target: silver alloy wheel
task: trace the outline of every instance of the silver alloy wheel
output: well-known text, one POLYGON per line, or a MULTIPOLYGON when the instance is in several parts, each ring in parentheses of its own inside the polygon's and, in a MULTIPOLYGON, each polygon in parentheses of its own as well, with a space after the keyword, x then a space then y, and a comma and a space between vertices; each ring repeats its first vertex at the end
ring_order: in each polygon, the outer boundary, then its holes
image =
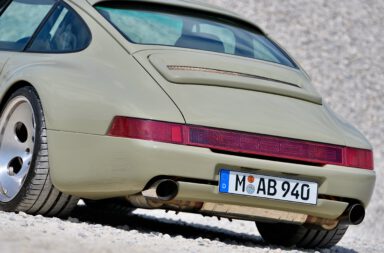
POLYGON ((2 115, 0 121, 0 202, 8 202, 15 198, 20 191, 25 181, 29 171, 32 159, 34 148, 36 124, 32 106, 28 99, 22 96, 18 96, 9 101, 2 115))

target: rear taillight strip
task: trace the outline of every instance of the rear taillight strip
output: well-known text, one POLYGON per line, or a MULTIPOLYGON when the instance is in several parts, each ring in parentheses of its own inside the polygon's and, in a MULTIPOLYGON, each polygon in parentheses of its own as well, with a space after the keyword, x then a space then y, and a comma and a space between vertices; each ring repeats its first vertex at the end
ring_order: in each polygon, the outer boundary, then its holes
POLYGON ((113 121, 110 129, 107 135, 118 137, 130 138, 185 145, 201 147, 222 151, 246 154, 311 163, 323 165, 329 164, 373 170, 373 154, 371 150, 360 149, 335 145, 271 136, 227 130, 198 126, 173 123, 117 116, 113 121))

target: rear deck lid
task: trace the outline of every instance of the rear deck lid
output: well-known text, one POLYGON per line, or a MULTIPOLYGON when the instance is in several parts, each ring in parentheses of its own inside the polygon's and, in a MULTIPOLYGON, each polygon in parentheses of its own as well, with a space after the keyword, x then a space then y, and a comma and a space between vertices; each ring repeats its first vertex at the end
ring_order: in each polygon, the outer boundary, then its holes
POLYGON ((341 129, 336 125, 334 120, 322 104, 321 98, 312 87, 310 82, 300 70, 271 63, 239 57, 207 52, 201 53, 194 50, 181 50, 175 49, 165 50, 163 46, 161 50, 145 50, 137 52, 133 55, 170 97, 178 107, 183 115, 187 124, 248 132, 342 145, 345 145, 345 140, 341 129))
POLYGON ((319 104, 322 104, 322 99, 313 88, 309 80, 301 70, 273 63, 238 57, 208 53, 200 53, 174 50, 172 51, 152 53, 148 57, 149 61, 162 76, 169 82, 181 85, 190 84, 208 86, 217 86, 255 91, 276 94, 304 100, 319 104))

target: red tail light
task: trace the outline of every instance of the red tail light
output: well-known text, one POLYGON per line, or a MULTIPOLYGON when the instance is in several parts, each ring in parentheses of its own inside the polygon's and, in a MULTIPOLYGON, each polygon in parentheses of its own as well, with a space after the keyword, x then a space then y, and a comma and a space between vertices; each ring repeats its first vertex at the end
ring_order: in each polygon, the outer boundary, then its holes
POLYGON ((366 169, 373 170, 374 166, 373 156, 373 152, 370 150, 359 149, 355 148, 346 147, 344 148, 345 152, 345 163, 344 165, 348 167, 353 167, 366 169))
POLYGON ((138 139, 155 141, 162 142, 179 144, 183 144, 183 130, 184 126, 180 124, 169 123, 157 121, 137 119, 133 118, 119 117, 119 116, 114 118, 112 125, 109 131, 110 136, 131 138, 138 139))
POLYGON ((263 156, 267 157, 312 163, 324 165, 329 164, 373 170, 373 154, 371 150, 366 150, 327 144, 277 137, 248 133, 204 127, 179 124, 156 121, 122 117, 115 117, 108 134, 112 136, 155 141, 208 148, 217 150, 263 156))

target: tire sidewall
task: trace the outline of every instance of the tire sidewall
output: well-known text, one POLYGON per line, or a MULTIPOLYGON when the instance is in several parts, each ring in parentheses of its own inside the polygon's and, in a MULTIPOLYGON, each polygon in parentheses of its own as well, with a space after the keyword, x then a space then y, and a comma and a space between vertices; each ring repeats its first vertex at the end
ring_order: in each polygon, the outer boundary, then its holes
POLYGON ((44 124, 44 116, 42 112, 42 107, 38 96, 35 90, 31 87, 27 86, 19 89, 14 92, 9 98, 2 109, 1 114, 2 118, 5 109, 11 100, 19 96, 25 97, 29 102, 32 107, 34 117, 35 121, 35 135, 34 146, 31 163, 26 177, 17 195, 13 199, 8 202, 0 202, 0 210, 12 212, 16 211, 20 211, 20 205, 26 197, 30 187, 32 179, 34 178, 36 174, 35 171, 36 161, 39 154, 41 143, 41 135, 43 130, 44 124))

